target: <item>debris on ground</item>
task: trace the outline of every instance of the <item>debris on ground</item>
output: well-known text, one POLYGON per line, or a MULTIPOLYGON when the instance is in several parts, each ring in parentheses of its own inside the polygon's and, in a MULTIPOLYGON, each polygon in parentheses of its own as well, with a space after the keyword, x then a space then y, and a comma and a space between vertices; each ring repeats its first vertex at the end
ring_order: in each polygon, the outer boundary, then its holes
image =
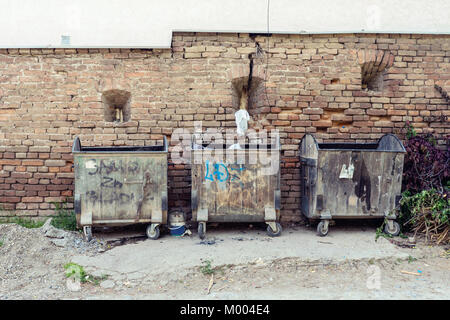
MULTIPOLYGON (((94 240, 89 243, 83 240, 81 233, 57 229, 50 225, 50 218, 46 223, 40 228, 26 228, 14 223, 6 224, 0 224, 0 234, 3 244, 0 248, 0 266, 1 284, 0 299, 14 299, 18 296, 22 299, 34 299, 34 293, 39 291, 43 299, 55 297, 68 290, 63 267, 74 253, 86 254, 92 256, 97 254, 102 245, 94 240)), ((69 288, 76 288, 75 284, 69 288)))
POLYGON ((419 276, 422 274, 414 272, 412 272, 403 270, 399 271, 404 274, 413 275, 419 276))
POLYGON ((410 248, 414 249, 416 246, 415 240, 414 242, 410 242, 409 239, 395 238, 388 238, 389 242, 398 246, 402 248, 410 248))

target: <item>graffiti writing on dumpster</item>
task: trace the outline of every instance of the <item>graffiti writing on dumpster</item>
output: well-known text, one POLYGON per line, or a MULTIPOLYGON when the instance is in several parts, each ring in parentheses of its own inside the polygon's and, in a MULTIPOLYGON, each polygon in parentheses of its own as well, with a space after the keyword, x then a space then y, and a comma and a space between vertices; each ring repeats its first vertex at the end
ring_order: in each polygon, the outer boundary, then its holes
POLYGON ((115 203, 123 205, 124 204, 128 204, 135 200, 135 197, 133 193, 129 194, 125 194, 127 193, 113 191, 107 195, 105 195, 101 192, 93 191, 87 191, 86 194, 88 201, 94 205, 98 202, 110 204, 115 203))
POLYGON ((125 205, 133 203, 136 199, 135 194, 127 189, 123 190, 123 177, 131 178, 149 170, 151 163, 147 163, 143 166, 137 161, 107 160, 95 160, 93 159, 86 162, 86 169, 90 169, 87 173, 92 176, 99 176, 100 180, 100 185, 97 184, 93 186, 97 189, 86 192, 87 201, 94 205, 97 203, 110 204, 125 205), (116 176, 110 176, 116 173, 116 176))
MULTIPOLYGON (((240 173, 246 168, 237 164, 232 164, 228 166, 221 162, 215 163, 211 166, 209 161, 207 159, 205 164, 206 170, 205 180, 206 180, 223 182, 229 180, 229 181, 240 180, 240 173)), ((243 183, 239 181, 241 184, 243 183)))
MULTIPOLYGON (((102 174, 110 175, 108 174, 119 172, 123 174, 127 173, 131 175, 139 174, 141 172, 141 168, 139 162, 135 161, 128 161, 125 166, 121 160, 116 161, 114 160, 100 160, 98 165, 93 165, 89 168, 96 169, 93 171, 88 171, 89 175, 104 175, 102 174)), ((147 163, 147 167, 151 164, 147 163)), ((144 170, 148 168, 143 168, 144 170)))
POLYGON ((101 187, 110 188, 122 188, 123 184, 123 183, 111 177, 107 176, 103 176, 102 178, 101 176, 102 181, 100 185, 101 187))

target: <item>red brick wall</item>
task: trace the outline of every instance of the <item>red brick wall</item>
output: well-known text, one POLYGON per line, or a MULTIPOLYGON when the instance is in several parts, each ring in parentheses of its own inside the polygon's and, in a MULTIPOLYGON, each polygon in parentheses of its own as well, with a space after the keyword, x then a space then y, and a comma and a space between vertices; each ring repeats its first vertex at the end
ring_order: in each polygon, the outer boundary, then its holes
MULTIPOLYGON (((170 136, 175 128, 192 128, 195 120, 203 120, 203 127, 235 127, 236 95, 233 91, 232 80, 248 76, 250 54, 255 52, 256 43, 270 54, 253 58, 253 76, 261 82, 249 111, 254 118, 253 128, 280 129, 282 148, 282 221, 301 220, 298 145, 305 132, 314 132, 317 138, 330 141, 372 141, 391 131, 404 138, 404 121, 411 121, 417 132, 432 132, 441 137, 450 134, 450 125, 438 117, 450 115, 448 103, 433 86, 438 85, 450 93, 450 36, 444 35, 280 35, 251 37, 247 34, 177 33, 173 37, 172 49, 160 50, 107 49, 0 49, 0 195, 1 215, 45 216, 54 214, 52 202, 61 202, 73 195, 73 180, 71 148, 74 136, 78 135, 84 145, 141 145, 155 143, 164 134, 170 136), (120 124, 105 122, 101 95, 108 89, 121 89, 131 92, 131 121, 120 124), (361 69, 387 67, 381 91, 362 90, 361 69)), ((170 165, 169 170, 169 205, 188 209, 190 205, 190 169, 182 165, 170 165)))

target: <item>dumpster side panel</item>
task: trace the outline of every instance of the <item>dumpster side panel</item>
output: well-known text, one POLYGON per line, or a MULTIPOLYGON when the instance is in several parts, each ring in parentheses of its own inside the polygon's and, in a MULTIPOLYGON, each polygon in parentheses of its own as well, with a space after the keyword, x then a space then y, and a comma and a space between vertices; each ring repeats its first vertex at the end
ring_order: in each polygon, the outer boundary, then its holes
MULTIPOLYGON (((152 219, 152 212, 163 212, 162 203, 162 198, 163 194, 167 189, 167 158, 166 154, 156 154, 144 159, 143 166, 144 164, 143 171, 141 174, 143 182, 136 191, 138 194, 142 195, 143 202, 142 208, 139 213, 139 219, 152 219), (147 175, 151 179, 147 180, 147 175)), ((164 217, 163 222, 166 220, 164 217)))
POLYGON ((385 162, 385 154, 378 152, 361 152, 361 177, 359 185, 362 187, 358 191, 357 195, 361 200, 359 210, 356 212, 363 215, 374 216, 384 216, 384 211, 380 207, 380 197, 384 190, 383 181, 385 162))
MULTIPOLYGON (((395 206, 395 196, 399 194, 401 189, 401 178, 403 167, 403 154, 392 152, 337 151, 329 150, 319 150, 317 196, 323 196, 323 211, 328 211, 334 217, 382 217, 395 206)), ((313 216, 320 217, 320 213, 316 206, 313 216)))
POLYGON ((318 185, 317 194, 323 197, 323 207, 322 211, 328 211, 332 216, 347 215, 357 212, 360 201, 356 194, 355 190, 358 185, 360 177, 360 168, 359 153, 354 154, 350 151, 343 152, 341 151, 323 151, 319 150, 318 169, 318 185))
POLYGON ((379 204, 380 211, 386 214, 390 212, 396 205, 396 196, 401 196, 401 189, 403 168, 404 154, 402 153, 390 152, 386 152, 383 154, 384 162, 384 174, 382 178, 383 191, 380 197, 380 206, 379 204))
MULTIPOLYGON (((221 152, 217 154, 213 151, 208 150, 206 154, 211 153, 211 155, 204 158, 201 164, 192 163, 192 189, 197 199, 197 209, 208 209, 208 221, 225 222, 241 222, 264 221, 265 207, 275 208, 275 188, 279 187, 279 169, 276 174, 268 175, 263 175, 263 168, 267 166, 262 164, 258 161, 254 164, 250 163, 249 156, 251 152, 258 152, 251 150, 233 150, 234 158, 228 158, 224 162, 221 152)), ((193 211, 193 218, 196 219, 196 208, 193 211)), ((193 152, 195 159, 195 153, 203 151, 197 150, 193 152)))
POLYGON ((152 213, 156 210, 161 211, 161 198, 163 191, 167 189, 167 155, 163 153, 147 154, 128 154, 110 153, 106 154, 75 154, 76 176, 76 192, 82 196, 82 215, 91 214, 93 223, 102 223, 115 224, 139 222, 150 222, 152 213))
MULTIPOLYGON (((307 133, 302 139, 300 146, 301 170, 301 192, 302 196, 301 201, 301 205, 302 213, 309 218, 315 218, 321 214, 316 211, 317 203, 317 195, 321 195, 319 201, 323 200, 323 186, 319 178, 318 165, 317 161, 319 152, 317 144, 313 136, 307 133)), ((322 205, 321 201, 320 208, 322 205)))

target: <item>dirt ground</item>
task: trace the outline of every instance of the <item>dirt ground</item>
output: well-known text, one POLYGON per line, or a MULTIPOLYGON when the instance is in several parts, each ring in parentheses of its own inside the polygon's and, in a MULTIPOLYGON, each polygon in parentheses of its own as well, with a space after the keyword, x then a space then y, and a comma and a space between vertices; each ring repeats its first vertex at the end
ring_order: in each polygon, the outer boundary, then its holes
MULTIPOLYGON (((275 238, 268 237, 261 226, 243 226, 224 228, 208 228, 206 240, 201 241, 194 231, 191 236, 177 237, 164 234, 157 241, 140 238, 119 245, 101 240, 102 232, 97 232, 93 241, 87 244, 79 233, 62 231, 51 227, 48 223, 41 228, 27 229, 15 224, 0 224, 0 299, 181 299, 251 299, 450 299, 450 263, 449 248, 442 246, 428 246, 419 239, 414 247, 397 245, 384 238, 375 239, 375 226, 334 226, 327 237, 317 237, 313 227, 285 226, 282 236, 275 238), (78 284, 66 279, 64 267, 68 262, 74 262, 84 267, 88 274, 102 280, 78 284)), ((405 243, 404 239, 396 238, 397 242, 405 243)))

